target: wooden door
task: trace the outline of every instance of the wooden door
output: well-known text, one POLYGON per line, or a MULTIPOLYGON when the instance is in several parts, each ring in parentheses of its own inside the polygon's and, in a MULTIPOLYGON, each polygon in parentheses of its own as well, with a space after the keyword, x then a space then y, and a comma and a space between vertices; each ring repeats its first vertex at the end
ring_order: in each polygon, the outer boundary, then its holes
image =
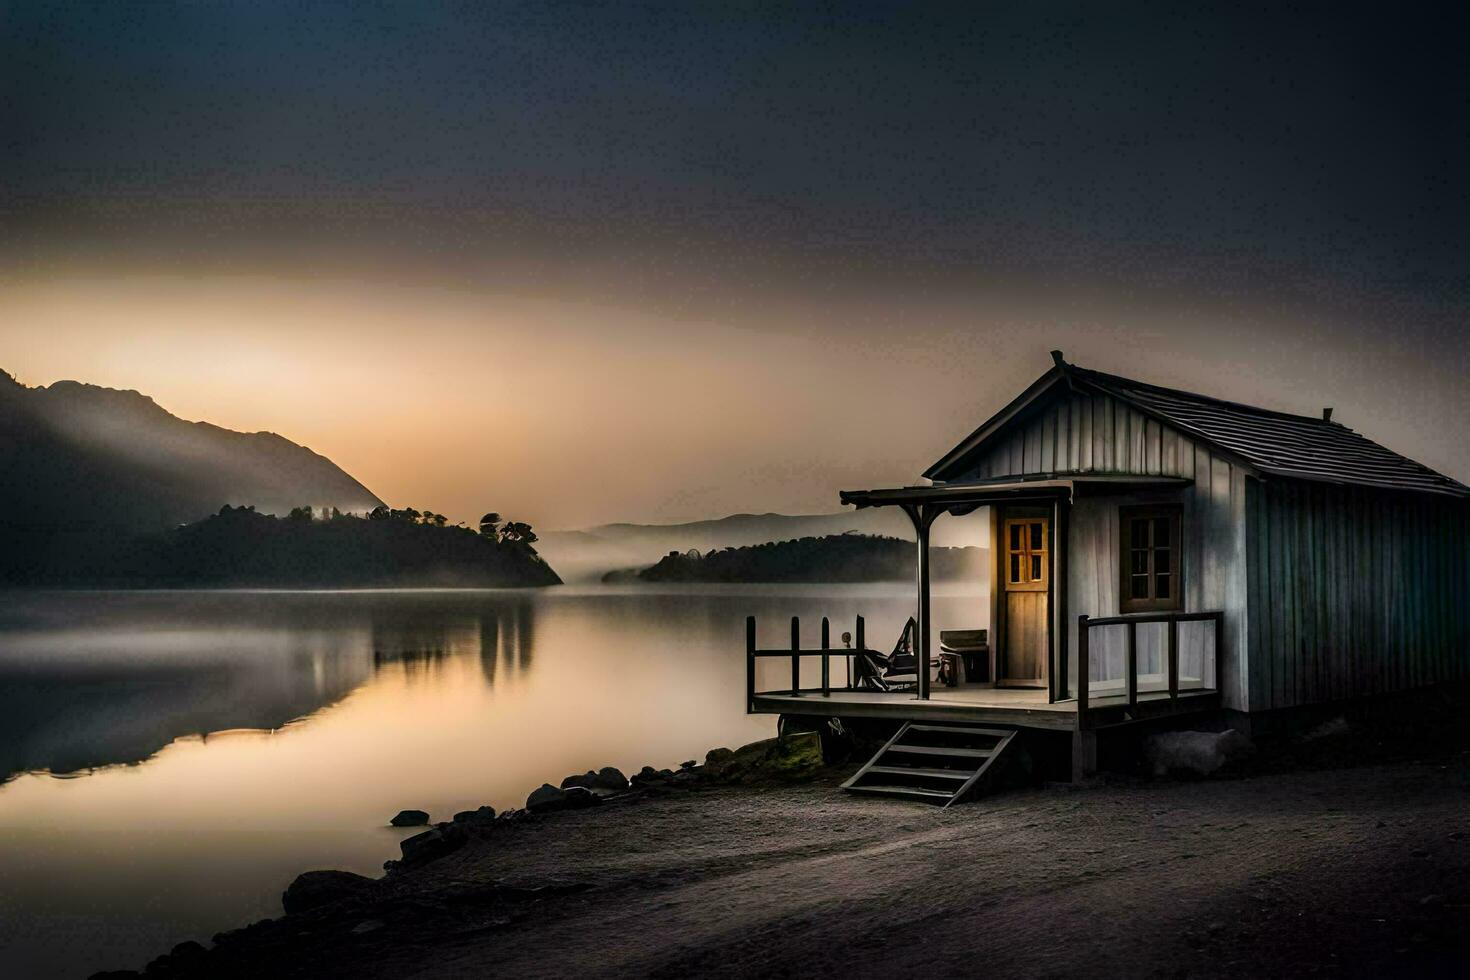
POLYGON ((1048 594, 1051 560, 1047 519, 1038 517, 1010 518, 1004 522, 1002 571, 1004 576, 1004 628, 997 682, 1001 686, 1045 687, 1048 652, 1049 609, 1048 594))

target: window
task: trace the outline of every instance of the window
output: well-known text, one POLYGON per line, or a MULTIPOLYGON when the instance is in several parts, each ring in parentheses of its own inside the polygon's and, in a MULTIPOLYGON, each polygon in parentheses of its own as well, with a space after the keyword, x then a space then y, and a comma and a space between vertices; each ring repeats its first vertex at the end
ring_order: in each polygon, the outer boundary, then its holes
POLYGON ((1030 519, 1010 519, 1005 522, 1007 590, 1012 591, 1044 591, 1047 587, 1049 569, 1047 523, 1045 519, 1034 518, 1030 519))
POLYGON ((1182 609, 1182 590, 1180 560, 1181 530, 1181 509, 1177 505, 1152 507, 1121 507, 1119 513, 1121 563, 1120 610, 1122 613, 1182 609))

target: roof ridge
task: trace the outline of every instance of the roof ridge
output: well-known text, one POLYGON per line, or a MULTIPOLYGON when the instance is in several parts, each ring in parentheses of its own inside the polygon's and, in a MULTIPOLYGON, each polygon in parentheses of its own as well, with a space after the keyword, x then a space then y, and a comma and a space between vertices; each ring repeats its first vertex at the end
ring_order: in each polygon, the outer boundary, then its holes
POLYGON ((1121 382, 1144 389, 1167 394, 1181 396, 1189 399, 1206 401, 1257 414, 1271 416, 1336 428, 1358 436, 1357 431, 1340 422, 1309 415, 1281 411, 1219 397, 1161 385, 1083 367, 1069 363, 1067 367, 1070 372, 1116 382, 1121 382))

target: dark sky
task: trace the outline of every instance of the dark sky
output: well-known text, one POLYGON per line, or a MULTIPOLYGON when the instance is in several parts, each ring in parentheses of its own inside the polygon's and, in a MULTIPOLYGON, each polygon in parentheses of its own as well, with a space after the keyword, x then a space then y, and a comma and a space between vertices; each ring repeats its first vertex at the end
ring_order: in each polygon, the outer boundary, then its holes
MULTIPOLYGON (((0 5, 0 246, 10 282, 39 289, 78 276, 265 277, 274 281, 365 279, 475 291, 489 302, 569 301, 655 318, 680 335, 711 329, 710 358, 718 359, 725 330, 798 333, 891 360, 896 384, 923 387, 929 364, 905 374, 904 350, 941 346, 975 310, 975 333, 1026 367, 989 374, 975 361, 976 395, 944 404, 932 439, 894 452, 893 472, 912 473, 1043 368, 1047 346, 1129 355, 1097 366, 1246 397, 1272 391, 1294 411, 1284 380, 1306 373, 1307 397, 1347 403, 1376 375, 1350 367, 1355 359, 1388 358, 1383 386, 1423 388, 1379 437, 1413 432, 1427 410, 1470 425, 1458 384, 1470 361, 1463 325, 1470 298, 1470 83, 1462 23, 1434 7, 1252 4, 592 4, 59 4, 32 2, 0 5), (1144 325, 1132 343, 1088 343, 1125 334, 1129 324, 1144 325), (1235 351, 1224 372, 1209 367, 1222 350, 1235 351)), ((1404 446, 1467 478, 1464 438, 1404 446)), ((858 467, 813 480, 823 499, 858 467)), ((1360 407, 1378 417, 1396 402, 1383 392, 1360 407)), ((66 368, 47 360, 29 366, 37 381, 66 368)), ((799 504, 781 481, 772 504, 799 504)), ((18 309, 45 322, 44 300, 18 309)), ((596 332, 596 315, 570 331, 596 332)))

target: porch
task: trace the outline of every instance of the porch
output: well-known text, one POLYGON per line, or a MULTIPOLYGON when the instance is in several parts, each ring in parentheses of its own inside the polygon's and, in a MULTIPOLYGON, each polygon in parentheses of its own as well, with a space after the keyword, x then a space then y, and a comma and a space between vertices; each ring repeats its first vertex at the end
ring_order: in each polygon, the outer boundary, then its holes
POLYGON ((1048 688, 997 687, 992 683, 961 683, 900 690, 875 690, 863 685, 856 658, 876 652, 867 647, 863 617, 855 623, 856 646, 832 648, 829 619, 822 618, 820 647, 802 649, 800 618, 791 619, 792 646, 765 650, 756 645, 757 625, 754 617, 747 617, 747 709, 749 713, 1005 726, 1056 731, 1085 731, 1149 720, 1171 715, 1207 711, 1220 708, 1219 656, 1193 664, 1180 656, 1180 625, 1199 623, 1212 638, 1211 647, 1219 642, 1223 613, 1200 613, 1156 613, 1098 619, 1078 618, 1079 660, 1088 665, 1073 695, 1056 699, 1048 688), (1159 626, 1164 641, 1152 659, 1141 654, 1140 628, 1159 626), (1109 668, 1108 646, 1120 647, 1119 670, 1109 668), (1099 643, 1092 637, 1103 632, 1122 643, 1099 643))

